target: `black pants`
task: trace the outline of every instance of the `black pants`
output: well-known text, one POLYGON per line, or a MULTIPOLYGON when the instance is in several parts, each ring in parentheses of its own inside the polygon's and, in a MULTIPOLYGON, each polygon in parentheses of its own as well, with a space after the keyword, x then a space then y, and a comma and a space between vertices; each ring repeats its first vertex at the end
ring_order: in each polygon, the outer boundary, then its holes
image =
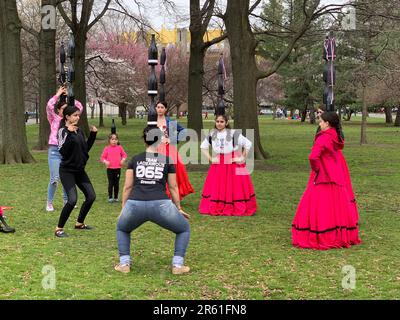
POLYGON ((108 185, 108 195, 109 199, 112 198, 113 198, 113 190, 114 192, 114 199, 116 199, 118 198, 119 190, 119 185, 121 169, 119 168, 117 169, 107 169, 108 185))
POLYGON ((85 197, 85 201, 83 203, 77 220, 79 223, 83 223, 96 197, 95 191, 89 178, 85 171, 77 172, 73 172, 65 171, 60 167, 59 173, 61 182, 66 192, 68 197, 68 201, 64 206, 61 213, 59 220, 58 227, 63 228, 75 206, 77 202, 77 192, 76 185, 82 191, 85 197))

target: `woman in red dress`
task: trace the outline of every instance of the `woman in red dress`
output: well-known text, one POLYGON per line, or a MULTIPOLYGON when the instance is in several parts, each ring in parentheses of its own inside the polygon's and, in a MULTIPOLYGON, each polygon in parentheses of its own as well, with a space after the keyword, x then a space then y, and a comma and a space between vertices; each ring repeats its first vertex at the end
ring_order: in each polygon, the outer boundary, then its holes
POLYGON ((333 112, 326 112, 321 115, 320 125, 321 130, 316 135, 314 145, 309 156, 310 165, 312 169, 307 187, 299 203, 292 225, 292 244, 297 247, 324 250, 334 248, 342 248, 361 243, 358 226, 358 213, 351 185, 350 177, 345 159, 341 151, 344 147, 344 142, 338 115, 333 112))
MULTIPOLYGON (((163 101, 159 101, 156 106, 157 118, 157 124, 158 128, 160 128, 164 135, 162 142, 158 147, 157 151, 162 154, 169 156, 173 161, 175 165, 176 169, 176 179, 179 190, 179 195, 181 200, 187 195, 193 193, 194 190, 188 178, 187 172, 182 160, 178 152, 176 145, 179 140, 179 134, 184 128, 177 122, 172 120, 165 115, 167 108, 167 103, 163 101)), ((171 196, 167 185, 167 194, 171 199, 171 196)))
POLYGON ((249 174, 246 168, 245 161, 247 154, 251 148, 252 143, 239 132, 229 128, 228 120, 225 115, 218 115, 215 122, 215 129, 205 138, 200 147, 202 151, 212 163, 207 175, 202 192, 202 197, 199 208, 200 214, 207 214, 217 216, 251 216, 256 212, 257 208, 256 198, 253 185, 249 174), (208 152, 210 145, 216 157, 212 157, 208 152))

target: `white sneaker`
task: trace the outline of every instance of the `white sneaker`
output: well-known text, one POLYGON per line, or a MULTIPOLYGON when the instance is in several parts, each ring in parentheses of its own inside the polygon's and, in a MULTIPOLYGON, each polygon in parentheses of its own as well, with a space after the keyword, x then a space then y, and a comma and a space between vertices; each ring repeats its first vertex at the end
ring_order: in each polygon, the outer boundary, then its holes
POLYGON ((176 266, 172 266, 172 274, 177 275, 187 273, 190 271, 190 267, 186 266, 179 266, 181 267, 176 266))
POLYGON ((47 202, 46 209, 47 212, 54 212, 54 208, 52 204, 52 203, 47 202))

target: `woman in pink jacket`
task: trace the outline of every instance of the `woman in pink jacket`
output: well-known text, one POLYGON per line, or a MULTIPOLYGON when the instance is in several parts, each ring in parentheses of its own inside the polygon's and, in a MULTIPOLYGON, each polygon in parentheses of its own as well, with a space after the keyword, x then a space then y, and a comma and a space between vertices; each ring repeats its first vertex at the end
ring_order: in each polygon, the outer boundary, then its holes
MULTIPOLYGON (((63 111, 67 105, 60 100, 61 95, 67 95, 67 91, 65 87, 60 87, 55 95, 48 101, 46 109, 47 117, 50 127, 50 133, 48 143, 48 162, 50 174, 50 180, 48 186, 48 191, 46 207, 46 211, 50 212, 54 212, 53 201, 58 183, 60 180, 59 169, 61 161, 61 155, 58 149, 58 145, 57 134, 59 129, 60 123, 63 118, 63 111)), ((75 106, 82 112, 83 108, 82 104, 77 100, 75 100, 75 106)), ((63 188, 63 195, 64 205, 67 201, 67 195, 63 188)))
POLYGON ((320 130, 316 135, 314 145, 309 156, 311 171, 310 180, 298 206, 292 225, 292 244, 297 247, 322 250, 346 247, 361 243, 358 233, 358 213, 351 185, 350 177, 345 159, 341 151, 344 147, 344 143, 338 115, 333 112, 321 113, 320 130))

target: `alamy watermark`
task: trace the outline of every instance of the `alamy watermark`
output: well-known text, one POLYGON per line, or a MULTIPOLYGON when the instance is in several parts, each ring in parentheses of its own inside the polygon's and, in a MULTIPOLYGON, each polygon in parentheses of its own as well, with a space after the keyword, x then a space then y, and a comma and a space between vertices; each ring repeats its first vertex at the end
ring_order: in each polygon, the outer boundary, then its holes
POLYGON ((42 17, 41 20, 41 24, 42 30, 56 30, 56 7, 51 5, 45 5, 41 7, 41 13, 42 17))
POLYGON ((342 279, 342 287, 343 289, 347 289, 354 290, 356 287, 356 270, 353 266, 349 265, 346 265, 342 267, 342 274, 346 274, 345 275, 342 279))
MULTIPOLYGON (((209 165, 210 163, 207 153, 212 159, 212 163, 225 164, 229 164, 236 163, 240 165, 236 167, 236 175, 244 175, 251 174, 254 169, 254 129, 246 129, 244 133, 239 129, 225 129, 227 133, 226 137, 217 140, 213 135, 215 129, 209 130, 202 130, 200 140, 196 131, 191 129, 185 129, 178 133, 174 127, 170 125, 168 139, 168 145, 164 148, 168 148, 168 155, 174 164, 178 161, 182 162, 184 165, 193 164, 209 165), (245 150, 246 156, 243 155, 244 149, 244 145, 241 144, 242 140, 250 141, 251 147, 249 150, 245 150), (199 147, 203 142, 205 147, 202 151, 199 156, 199 147), (179 147, 178 151, 177 141, 186 141, 179 147)), ((152 140, 159 134, 158 139, 165 142, 165 139, 159 129, 148 131, 148 139, 152 140)), ((158 155, 162 157, 163 152, 158 155)))
POLYGON ((50 265, 45 265, 42 269, 42 273, 44 276, 41 283, 44 290, 55 290, 56 288, 56 270, 54 266, 50 265))

